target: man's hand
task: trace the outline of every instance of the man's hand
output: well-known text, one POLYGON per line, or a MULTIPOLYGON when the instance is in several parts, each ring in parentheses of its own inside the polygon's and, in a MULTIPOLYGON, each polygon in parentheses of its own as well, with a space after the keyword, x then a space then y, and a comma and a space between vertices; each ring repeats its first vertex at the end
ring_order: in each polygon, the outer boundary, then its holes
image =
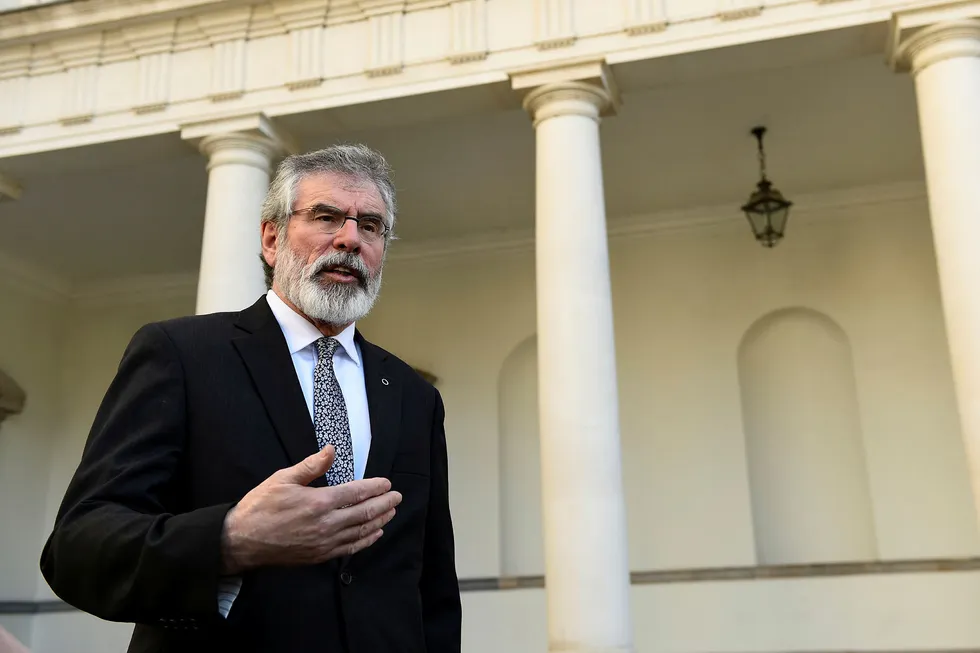
POLYGON ((382 527, 392 519, 402 498, 399 493, 390 491, 391 483, 384 478, 366 479, 330 487, 318 488, 306 487, 316 478, 326 473, 334 461, 334 448, 329 445, 294 466, 279 470, 251 491, 227 514, 222 535, 223 573, 233 575, 248 569, 262 566, 315 564, 334 558, 353 554, 375 543, 382 535, 382 527))

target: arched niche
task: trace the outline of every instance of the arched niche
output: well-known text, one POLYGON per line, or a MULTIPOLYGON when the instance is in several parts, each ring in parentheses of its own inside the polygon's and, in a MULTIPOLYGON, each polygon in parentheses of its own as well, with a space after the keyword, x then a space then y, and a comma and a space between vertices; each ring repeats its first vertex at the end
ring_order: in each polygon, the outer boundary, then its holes
POLYGON ((767 314, 746 331, 737 352, 757 555, 760 564, 787 564, 874 559, 877 551, 851 348, 847 335, 839 325, 823 313, 805 308, 790 308, 767 314))
POLYGON ((0 426, 8 416, 22 412, 26 398, 26 393, 10 376, 0 369, 0 426))
POLYGON ((504 361, 498 381, 498 404, 500 436, 500 470, 501 522, 500 526, 502 574, 506 576, 536 575, 544 573, 538 406, 537 341, 534 335, 519 344, 504 361))

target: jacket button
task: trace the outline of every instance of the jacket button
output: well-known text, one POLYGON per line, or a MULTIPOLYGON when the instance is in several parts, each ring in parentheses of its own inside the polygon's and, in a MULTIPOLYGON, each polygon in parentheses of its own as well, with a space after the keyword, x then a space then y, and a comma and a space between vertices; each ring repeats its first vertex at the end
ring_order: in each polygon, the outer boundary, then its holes
POLYGON ((350 585, 353 579, 351 574, 347 571, 343 571, 340 575, 341 582, 345 585, 350 585))

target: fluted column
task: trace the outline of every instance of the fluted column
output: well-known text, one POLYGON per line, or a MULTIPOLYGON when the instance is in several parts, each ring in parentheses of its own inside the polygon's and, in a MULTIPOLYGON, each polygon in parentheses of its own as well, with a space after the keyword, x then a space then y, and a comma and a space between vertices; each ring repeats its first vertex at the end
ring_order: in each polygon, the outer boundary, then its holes
POLYGON ((207 157, 208 185, 196 307, 197 314, 240 310, 252 304, 266 289, 261 262, 260 213, 269 185, 273 160, 287 149, 281 136, 274 132, 267 118, 259 116, 185 128, 184 138, 196 142, 201 152, 207 157))
POLYGON ((533 118, 536 135, 536 243, 539 400, 546 587, 548 615, 549 650, 557 652, 620 653, 632 651, 625 507, 622 484, 616 362, 599 130, 600 112, 610 104, 610 94, 604 86, 579 82, 561 82, 542 85, 528 93, 524 105, 533 118))
POLYGON ((974 501, 980 518, 980 292, 977 287, 980 277, 980 19, 941 22, 918 31, 900 46, 899 55, 914 77, 931 218, 947 334, 963 436, 968 457, 974 501))

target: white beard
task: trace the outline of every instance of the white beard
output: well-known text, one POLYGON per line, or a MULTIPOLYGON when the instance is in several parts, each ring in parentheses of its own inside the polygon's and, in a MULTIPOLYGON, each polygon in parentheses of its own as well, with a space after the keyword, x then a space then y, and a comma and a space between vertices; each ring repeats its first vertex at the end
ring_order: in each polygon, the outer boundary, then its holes
POLYGON ((323 255, 308 265, 304 265, 285 239, 281 239, 274 272, 274 279, 288 300, 308 317, 333 326, 345 326, 364 318, 371 310, 381 289, 383 259, 376 274, 372 274, 359 256, 345 252, 334 252, 323 255), (360 279, 353 284, 341 284, 319 279, 320 273, 330 265, 343 265, 359 273, 360 279))

